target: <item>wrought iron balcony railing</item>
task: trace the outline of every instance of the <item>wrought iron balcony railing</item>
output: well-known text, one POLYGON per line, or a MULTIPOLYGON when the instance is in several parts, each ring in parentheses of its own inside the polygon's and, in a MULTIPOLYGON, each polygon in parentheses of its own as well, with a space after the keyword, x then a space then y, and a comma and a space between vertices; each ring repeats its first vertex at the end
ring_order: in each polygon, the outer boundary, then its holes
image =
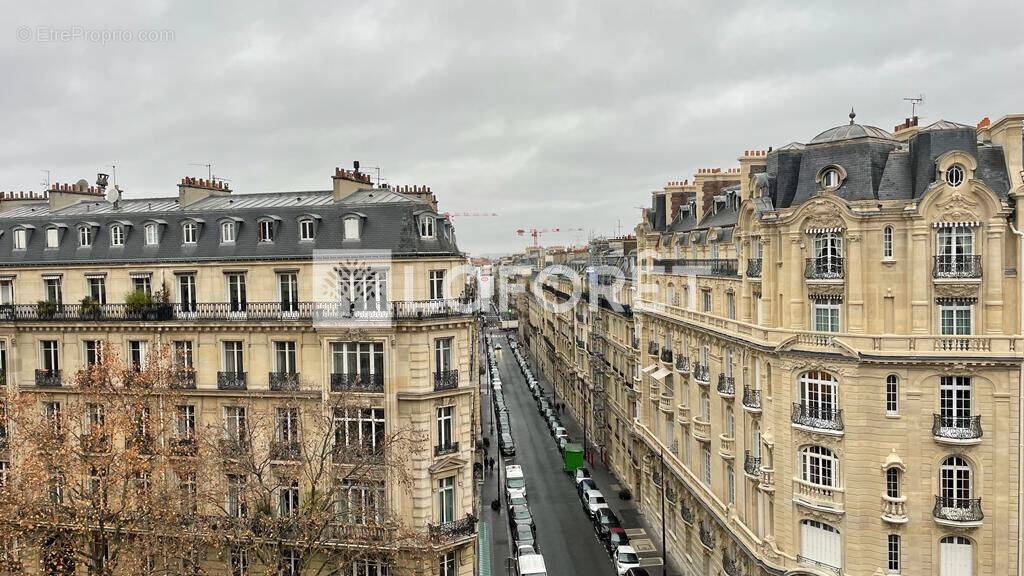
POLYGON ((384 392, 384 387, 383 374, 370 374, 350 373, 346 374, 338 373, 331 373, 331 388, 332 392, 354 391, 357 392, 384 392))
POLYGON ((459 370, 443 370, 434 373, 434 390, 439 391, 453 389, 458 387, 459 379, 459 370))
POLYGON ((654 260, 654 273, 680 274, 695 274, 726 277, 737 277, 739 268, 737 259, 710 259, 680 258, 678 259, 664 259, 654 260))
POLYGON ((745 451, 744 466, 744 472, 749 476, 753 478, 759 478, 761 469, 761 457, 754 456, 749 450, 745 451))
POLYGON ((61 370, 36 369, 35 372, 35 385, 42 387, 61 387, 61 370))
POLYGON ((710 383, 709 366, 696 363, 693 366, 693 375, 696 380, 700 382, 706 383, 710 383))
POLYGON ((982 258, 980 255, 939 255, 934 257, 933 278, 940 279, 968 279, 981 278, 983 273, 982 258))
POLYGON ((717 391, 722 397, 735 397, 735 378, 722 373, 719 376, 717 387, 717 391))
POLYGON ((983 434, 980 415, 966 416, 946 416, 939 414, 933 414, 933 422, 932 431, 933 437, 938 438, 952 440, 973 440, 980 439, 983 434))
POLYGON ((844 279, 844 263, 842 257, 814 257, 805 259, 805 279, 830 280, 844 279))
POLYGON ((296 461, 300 459, 301 455, 301 446, 299 442, 295 440, 288 440, 284 441, 276 440, 270 444, 270 456, 271 460, 286 461, 296 461))
POLYGON ((933 511, 933 516, 938 519, 950 522, 979 522, 983 520, 984 514, 981 505, 981 498, 961 498, 936 496, 933 511))
POLYGON ((431 539, 438 541, 453 540, 474 534, 477 517, 471 514, 467 514, 463 519, 437 524, 429 524, 428 529, 431 539))
POLYGON ((801 555, 797 555, 797 563, 803 565, 812 567, 824 572, 828 572, 840 576, 841 572, 840 568, 824 562, 806 557, 801 555))
POLYGON ((676 371, 686 373, 690 372, 690 367, 689 358, 685 356, 677 355, 675 361, 676 371))
POLYGON ((169 441, 171 453, 177 456, 185 457, 190 456, 194 456, 197 452, 197 441, 195 437, 191 435, 186 436, 181 436, 173 438, 169 441))
POLYGON ((170 383, 170 387, 178 389, 196 389, 196 374, 194 370, 190 369, 184 370, 176 370, 175 377, 170 383))
POLYGON ((440 456, 444 455, 457 453, 459 450, 459 442, 448 442, 448 443, 436 445, 434 452, 435 456, 440 456))
POLYGON ((669 348, 665 348, 661 350, 660 358, 663 363, 672 364, 673 362, 673 351, 669 348))
POLYGON ((760 278, 762 275, 762 258, 747 258, 747 265, 746 276, 750 278, 760 278))
POLYGON ((219 371, 217 381, 218 389, 223 390, 246 390, 246 372, 219 371))
POLYGON ((744 406, 752 409, 761 409, 761 390, 757 389, 753 389, 745 385, 743 394, 742 403, 744 406))
POLYGON ((840 431, 844 430, 844 425, 842 417, 842 410, 838 409, 829 409, 797 403, 792 404, 792 423, 812 428, 827 430, 840 431))
POLYGON ((294 391, 299 389, 300 385, 300 377, 299 373, 289 372, 269 372, 269 388, 273 391, 294 391))

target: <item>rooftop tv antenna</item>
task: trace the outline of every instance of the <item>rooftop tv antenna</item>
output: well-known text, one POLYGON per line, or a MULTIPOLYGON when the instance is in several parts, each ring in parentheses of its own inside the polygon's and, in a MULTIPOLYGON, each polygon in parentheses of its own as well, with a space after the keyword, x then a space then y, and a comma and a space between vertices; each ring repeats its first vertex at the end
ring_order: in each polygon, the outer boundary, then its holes
POLYGON ((916 115, 916 106, 923 103, 924 99, 923 93, 918 95, 920 96, 914 97, 904 97, 903 100, 911 102, 912 106, 912 117, 916 115))
POLYGON ((208 179, 213 180, 212 171, 212 163, 204 163, 198 162, 196 163, 190 163, 187 165, 194 166, 203 166, 207 168, 208 172, 208 179))
POLYGON ((45 173, 45 180, 40 183, 44 185, 46 190, 50 190, 51 184, 51 171, 47 169, 43 169, 41 172, 45 173))

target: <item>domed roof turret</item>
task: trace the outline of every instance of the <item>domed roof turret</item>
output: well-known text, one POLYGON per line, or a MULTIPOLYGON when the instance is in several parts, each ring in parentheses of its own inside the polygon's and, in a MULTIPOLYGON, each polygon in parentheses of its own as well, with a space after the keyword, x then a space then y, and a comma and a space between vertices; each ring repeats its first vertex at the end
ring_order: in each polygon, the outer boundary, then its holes
POLYGON ((885 130, 874 126, 856 124, 854 121, 856 114, 851 108, 849 124, 837 126, 824 131, 813 138, 810 142, 810 144, 833 142, 865 137, 870 137, 888 139, 893 139, 893 135, 885 130))

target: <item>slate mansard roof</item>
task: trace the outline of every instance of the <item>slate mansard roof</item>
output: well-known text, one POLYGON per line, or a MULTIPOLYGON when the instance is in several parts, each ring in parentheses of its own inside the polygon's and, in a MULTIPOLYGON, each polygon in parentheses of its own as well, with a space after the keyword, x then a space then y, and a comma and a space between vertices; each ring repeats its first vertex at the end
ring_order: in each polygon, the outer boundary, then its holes
POLYGON ((0 212, 0 266, 50 266, 66 264, 223 261, 310 259, 315 250, 388 250, 395 256, 460 256, 452 224, 423 199, 384 189, 361 189, 337 202, 330 191, 285 192, 210 196, 181 209, 177 197, 122 199, 115 205, 102 199, 86 201, 53 211, 45 199, 0 212), (359 239, 345 239, 343 219, 350 215, 357 216, 362 222, 359 239), (259 221, 267 219, 275 223, 273 242, 258 242, 259 221), (220 222, 234 219, 236 237, 234 243, 221 243, 220 222), (195 244, 183 244, 183 224, 188 221, 198 223, 198 238, 195 244), (110 246, 110 227, 122 223, 126 233, 123 246, 110 246), (315 222, 315 239, 303 241, 300 237, 299 222, 307 219, 315 222), (144 228, 148 222, 159 226, 159 242, 155 245, 145 245, 144 228), (29 230, 26 249, 13 250, 14 230, 23 227, 29 230), (421 217, 435 218, 433 238, 420 236, 418 222, 421 217), (58 248, 46 248, 46 229, 57 227, 61 236, 58 248), (80 226, 92 227, 92 247, 80 247, 78 236, 80 226))

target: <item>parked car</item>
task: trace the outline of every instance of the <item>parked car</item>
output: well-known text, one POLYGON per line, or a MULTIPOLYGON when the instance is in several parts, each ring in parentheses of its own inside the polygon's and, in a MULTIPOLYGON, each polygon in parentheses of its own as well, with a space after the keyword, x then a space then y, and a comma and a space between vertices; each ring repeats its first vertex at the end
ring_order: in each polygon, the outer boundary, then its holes
POLYGON ((617 574, 621 575, 625 575, 626 571, 632 568, 639 568, 639 558, 635 550, 630 546, 619 546, 615 555, 615 561, 617 574))
POLYGON ((586 496, 587 493, 592 490, 597 490, 597 485, 593 480, 588 478, 578 482, 577 487, 578 496, 581 502, 585 504, 586 496))
POLYGON ((586 467, 581 467, 576 470, 574 474, 576 484, 578 485, 583 479, 592 480, 591 475, 589 471, 586 467))
POLYGON ((567 430, 562 426, 561 425, 554 427, 551 432, 553 436, 557 438, 560 434, 563 435, 567 435, 567 430))
POLYGON ((563 436, 558 438, 557 442, 558 446, 560 452, 564 452, 567 445, 571 443, 571 439, 567 436, 563 436))
POLYGON ((512 506, 519 505, 529 505, 525 497, 520 495, 516 495, 508 498, 508 507, 511 509, 512 506))
POLYGON ((597 511, 594 521, 599 538, 603 538, 612 527, 621 527, 621 523, 615 514, 608 508, 602 508, 597 511))
POLYGON ((619 527, 611 527, 603 541, 610 555, 613 556, 619 546, 628 545, 630 541, 628 536, 623 528, 619 527))
POLYGON ((532 554, 536 554, 536 551, 533 545, 527 544, 519 544, 516 548, 516 557, 532 554))
POLYGON ((505 481, 506 495, 509 499, 516 496, 526 497, 526 483, 523 471, 521 465, 509 465, 505 467, 505 473, 506 477, 505 481))
POLYGON ((500 449, 503 456, 515 456, 515 445, 511 434, 507 432, 503 432, 499 439, 500 449))
POLYGON ((557 418, 547 419, 548 426, 550 431, 554 436, 554 430, 555 430, 561 427, 561 424, 557 418))
POLYGON ((502 345, 500 344, 496 344, 494 348, 496 350, 502 350, 502 345))
POLYGON ((523 505, 513 506, 510 511, 509 516, 510 525, 514 534, 518 532, 522 526, 528 527, 531 530, 535 529, 533 518, 528 506, 523 505))
POLYGON ((587 493, 587 504, 586 508, 588 515, 594 519, 598 509, 606 509, 609 507, 600 491, 592 490, 587 493))
POLYGON ((638 567, 630 568, 630 569, 626 571, 624 576, 651 576, 649 572, 646 569, 638 567))
POLYGON ((532 549, 536 543, 534 531, 530 525, 520 524, 513 529, 513 536, 514 542, 517 548, 524 546, 528 546, 532 549))

